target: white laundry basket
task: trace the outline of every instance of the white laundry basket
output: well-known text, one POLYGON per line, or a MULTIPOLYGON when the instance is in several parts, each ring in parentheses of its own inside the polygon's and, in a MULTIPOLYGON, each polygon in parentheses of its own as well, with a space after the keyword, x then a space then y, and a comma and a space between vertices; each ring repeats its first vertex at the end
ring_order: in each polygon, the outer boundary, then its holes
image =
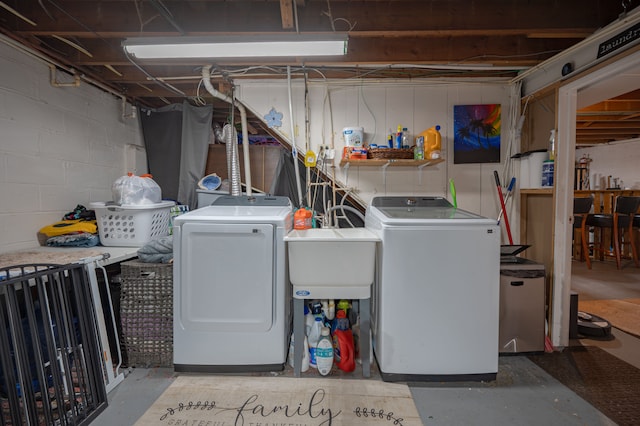
POLYGON ((113 246, 132 247, 141 246, 152 239, 169 235, 170 227, 170 209, 176 204, 172 201, 163 201, 159 203, 144 205, 116 205, 99 202, 90 203, 90 208, 95 210, 99 234, 102 245, 107 246, 113 246))

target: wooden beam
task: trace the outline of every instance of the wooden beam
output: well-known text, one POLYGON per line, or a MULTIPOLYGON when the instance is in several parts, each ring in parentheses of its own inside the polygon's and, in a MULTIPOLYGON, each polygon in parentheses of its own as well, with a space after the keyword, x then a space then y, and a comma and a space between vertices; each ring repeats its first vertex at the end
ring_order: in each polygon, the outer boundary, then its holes
MULTIPOLYGON (((470 65, 484 63, 514 66, 531 66, 571 46, 571 41, 564 39, 528 39, 524 36, 481 36, 454 36, 433 38, 427 37, 356 37, 350 39, 347 55, 338 57, 313 59, 309 58, 304 59, 304 63, 311 66, 354 66, 368 64, 414 63, 419 64, 447 64, 470 65)), ((94 39, 83 39, 83 46, 93 54, 92 59, 69 48, 65 50, 69 59, 80 65, 91 66, 109 64, 113 66, 130 64, 117 39, 98 40, 94 39)), ((203 65, 208 60, 198 59, 181 59, 179 60, 150 60, 143 63, 150 65, 203 65)), ((292 65, 302 63, 303 58, 279 58, 259 61, 265 65, 292 65)), ((217 65, 224 66, 255 64, 256 60, 240 58, 231 60, 217 60, 217 65)), ((62 42, 55 48, 66 49, 62 42)))
POLYGON ((280 8, 282 24, 282 29, 293 29, 294 27, 293 5, 292 0, 280 0, 280 8))
POLYGON ((588 112, 617 112, 640 111, 640 99, 636 100, 630 100, 619 97, 594 104, 584 108, 581 108, 578 112, 578 114, 588 112))
POLYGON ((602 121, 580 122, 577 123, 576 128, 578 130, 585 130, 589 129, 593 130, 598 129, 611 129, 624 131, 628 132, 631 130, 636 131, 640 130, 640 124, 636 122, 630 121, 626 122, 622 122, 618 120, 613 121, 606 121, 602 121))
MULTIPOLYGON (((616 20, 620 12, 620 6, 609 0, 539 0, 535 2, 493 0, 460 2, 413 0, 379 1, 331 1, 331 8, 337 31, 385 32, 430 30, 445 32, 463 30, 518 30, 528 37, 560 37, 581 38, 616 20)), ((65 0, 64 12, 55 7, 50 10, 55 19, 50 18, 37 0, 21 0, 19 11, 38 24, 36 28, 22 21, 7 20, 3 24, 15 31, 52 31, 63 37, 68 32, 75 32, 79 35, 107 37, 125 33, 148 36, 160 32, 176 33, 175 29, 163 19, 153 19, 156 10, 146 7, 137 10, 133 1, 113 1, 65 0)), ((280 8, 275 7, 275 1, 212 1, 202 0, 178 1, 164 0, 165 4, 177 21, 184 25, 184 30, 190 34, 202 33, 271 32, 289 28, 283 25, 286 10, 287 21, 293 23, 293 0, 280 0, 280 8)), ((297 8, 300 31, 307 32, 332 31, 325 1, 314 1, 297 8)))
POLYGON ((602 114, 578 114, 576 119, 577 123, 586 122, 605 122, 618 123, 622 120, 629 121, 638 121, 638 115, 630 112, 629 115, 613 115, 604 113, 602 114), (637 120, 632 120, 635 118, 637 120))
POLYGON ((640 128, 632 129, 611 128, 607 129, 576 128, 576 135, 581 137, 588 136, 595 136, 602 137, 609 136, 613 137, 617 135, 623 135, 636 134, 640 133, 640 128))

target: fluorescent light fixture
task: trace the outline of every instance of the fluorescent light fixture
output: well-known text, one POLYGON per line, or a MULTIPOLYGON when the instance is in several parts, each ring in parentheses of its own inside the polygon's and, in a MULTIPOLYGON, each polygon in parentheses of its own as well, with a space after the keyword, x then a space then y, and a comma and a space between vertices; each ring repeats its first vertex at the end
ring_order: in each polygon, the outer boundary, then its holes
POLYGON ((335 56, 346 54, 348 38, 346 34, 310 35, 290 34, 282 34, 267 36, 228 36, 206 37, 154 37, 128 38, 122 43, 126 53, 138 59, 175 59, 198 58, 249 58, 282 57, 335 56))

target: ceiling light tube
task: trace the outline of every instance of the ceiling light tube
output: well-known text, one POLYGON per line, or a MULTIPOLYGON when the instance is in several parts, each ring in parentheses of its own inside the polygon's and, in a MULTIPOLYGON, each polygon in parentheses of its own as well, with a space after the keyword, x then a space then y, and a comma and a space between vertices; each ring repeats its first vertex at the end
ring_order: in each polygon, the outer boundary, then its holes
POLYGON ((198 58, 245 58, 278 57, 336 56, 346 54, 348 38, 346 34, 312 35, 288 34, 266 36, 229 36, 207 37, 177 37, 173 38, 157 37, 127 38, 123 43, 123 47, 126 53, 138 59, 175 59, 198 58))

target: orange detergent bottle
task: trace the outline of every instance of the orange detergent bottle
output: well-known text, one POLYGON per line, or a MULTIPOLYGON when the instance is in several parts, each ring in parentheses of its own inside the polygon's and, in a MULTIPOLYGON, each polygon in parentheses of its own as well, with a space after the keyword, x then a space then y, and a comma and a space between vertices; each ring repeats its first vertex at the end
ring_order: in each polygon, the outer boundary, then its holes
POLYGON ((421 136, 424 136, 424 145, 425 159, 437 159, 441 157, 441 135, 439 131, 441 127, 439 125, 432 127, 421 133, 421 136))
POLYGON ((340 309, 336 314, 335 330, 333 332, 334 358, 334 364, 340 369, 346 372, 351 372, 355 370, 355 354, 354 339, 352 331, 349 326, 349 322, 346 314, 346 310, 340 309))
POLYGON ((311 211, 305 208, 299 208, 294 214, 294 229, 300 230, 312 228, 312 215, 311 211))

